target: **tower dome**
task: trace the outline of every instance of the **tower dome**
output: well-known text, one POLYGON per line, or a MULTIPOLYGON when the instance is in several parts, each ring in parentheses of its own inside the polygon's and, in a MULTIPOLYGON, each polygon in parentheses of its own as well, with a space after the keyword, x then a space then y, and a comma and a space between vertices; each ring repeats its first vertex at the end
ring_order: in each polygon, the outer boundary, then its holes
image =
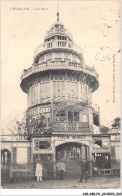
POLYGON ((70 40, 73 41, 73 37, 71 33, 65 28, 63 23, 61 21, 57 21, 51 26, 50 30, 48 30, 45 37, 45 41, 51 37, 53 37, 55 35, 64 36, 64 38, 67 37, 69 37, 70 40))
POLYGON ((35 66, 37 64, 40 57, 49 52, 51 53, 51 52, 55 51, 57 52, 62 51, 74 54, 79 61, 78 62, 83 64, 84 63, 83 56, 83 52, 81 48, 73 41, 73 37, 71 33, 67 30, 62 22, 61 23, 57 17, 57 20, 50 28, 46 33, 46 35, 43 44, 42 44, 38 47, 37 48, 34 53, 34 62, 35 66))

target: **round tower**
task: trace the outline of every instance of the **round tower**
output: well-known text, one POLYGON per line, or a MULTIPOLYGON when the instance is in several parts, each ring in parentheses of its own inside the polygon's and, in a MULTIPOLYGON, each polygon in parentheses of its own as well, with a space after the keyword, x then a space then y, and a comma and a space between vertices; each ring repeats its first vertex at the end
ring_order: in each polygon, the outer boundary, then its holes
POLYGON ((44 41, 34 52, 34 58, 32 66, 25 70, 24 69, 20 86, 25 93, 27 93, 28 101, 27 118, 35 118, 41 114, 45 116, 48 128, 48 126, 52 120, 53 122, 53 131, 79 131, 83 132, 82 125, 85 124, 85 127, 89 127, 89 131, 93 131, 90 129, 89 114, 89 107, 92 102, 92 93, 98 88, 99 84, 98 79, 98 75, 93 67, 86 66, 84 62, 83 53, 82 49, 77 45, 75 43, 71 34, 64 26, 59 20, 59 13, 57 13, 57 20, 51 27, 49 31, 47 31, 44 41), (71 121, 73 123, 70 128, 71 121))
POLYGON ((71 34, 64 26, 62 22, 59 19, 59 13, 57 13, 57 20, 47 32, 43 43, 34 51, 34 58, 32 66, 25 70, 21 78, 21 87, 24 92, 27 93, 28 100, 27 117, 27 121, 31 122, 28 130, 32 140, 32 157, 34 164, 38 158, 42 161, 47 160, 53 160, 53 165, 54 175, 56 171, 56 162, 62 159, 66 161, 67 171, 70 172, 72 167, 76 167, 76 170, 72 171, 79 174, 79 168, 77 161, 81 161, 84 159, 91 159, 92 156, 90 148, 92 138, 94 121, 98 127, 99 126, 98 113, 92 106, 92 93, 99 87, 98 75, 94 68, 85 65, 83 55, 82 49, 75 43, 71 34), (38 123, 39 118, 44 120, 44 124, 38 123), (73 160, 76 161, 74 166, 68 163, 73 160), (38 126, 35 125, 33 119, 37 122, 38 126), (51 135, 49 131, 51 127, 51 135))

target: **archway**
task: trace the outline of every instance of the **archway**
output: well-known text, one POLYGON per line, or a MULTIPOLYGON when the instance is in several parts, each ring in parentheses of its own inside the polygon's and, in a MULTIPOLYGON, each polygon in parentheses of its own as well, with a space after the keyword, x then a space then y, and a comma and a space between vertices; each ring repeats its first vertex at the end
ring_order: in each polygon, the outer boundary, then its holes
MULTIPOLYGON (((81 170, 83 163, 84 160, 87 160, 89 163, 89 146, 85 145, 81 143, 75 142, 67 142, 69 143, 64 143, 57 146, 56 149, 56 162, 57 166, 58 164, 62 159, 66 166, 65 178, 79 178, 80 176, 81 170)), ((57 179, 58 177, 58 167, 56 168, 57 174, 57 179)))

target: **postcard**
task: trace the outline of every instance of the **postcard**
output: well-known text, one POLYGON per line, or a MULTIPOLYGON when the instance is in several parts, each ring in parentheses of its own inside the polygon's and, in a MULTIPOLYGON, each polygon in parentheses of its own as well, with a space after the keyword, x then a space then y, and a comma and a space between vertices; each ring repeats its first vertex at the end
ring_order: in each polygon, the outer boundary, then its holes
POLYGON ((120 109, 120 56, 121 52, 120 45, 120 14, 121 8, 120 1, 99 1, 1 1, 1 194, 18 194, 18 188, 22 194, 35 195, 35 189, 37 194, 44 194, 63 194, 78 195, 121 195, 121 155, 120 147, 121 143, 120 126, 121 122, 120 109))

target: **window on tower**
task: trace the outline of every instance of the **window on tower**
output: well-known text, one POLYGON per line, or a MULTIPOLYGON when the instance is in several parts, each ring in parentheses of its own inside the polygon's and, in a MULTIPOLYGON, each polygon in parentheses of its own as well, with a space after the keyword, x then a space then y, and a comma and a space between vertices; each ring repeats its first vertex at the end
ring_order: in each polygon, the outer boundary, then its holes
POLYGON ((44 89, 45 85, 46 84, 42 83, 40 85, 40 98, 43 99, 45 98, 45 94, 44 89))
POLYGON ((57 52, 56 54, 55 52, 55 59, 61 59, 62 57, 62 53, 57 52))
POLYGON ((50 97, 50 82, 46 82, 45 85, 45 96, 46 98, 50 97))
POLYGON ((38 88, 37 84, 33 86, 33 97, 34 101, 33 99, 34 102, 37 101, 37 93, 38 93, 37 89, 38 91, 37 86, 38 88))
POLYGON ((65 111, 60 111, 60 121, 65 121, 65 111))
POLYGON ((66 120, 66 116, 65 111, 59 111, 56 115, 56 121, 58 121, 62 122, 66 120))
POLYGON ((74 121, 79 121, 79 112, 74 112, 74 121))
POLYGON ((78 83, 76 82, 72 82, 68 81, 67 84, 68 94, 68 98, 75 98, 75 100, 78 96, 78 83))
POLYGON ((39 64, 43 62, 45 60, 45 56, 41 56, 43 57, 40 57, 38 64, 39 62, 39 64))
MULTIPOLYGON (((79 111, 68 111, 64 109, 63 111, 63 109, 59 111, 58 112, 55 117, 56 121, 59 122, 65 122, 63 121, 72 122, 83 122, 85 121, 81 121, 80 116, 80 115, 79 111)), ((85 122, 87 122, 86 120, 85 122)))
POLYGON ((53 81, 53 97, 64 97, 65 95, 65 82, 63 81, 53 81))
POLYGON ((71 58, 71 54, 67 53, 64 53, 64 58, 68 60, 72 59, 71 58))
POLYGON ((65 82, 63 81, 61 81, 61 97, 65 97, 65 82))
POLYGON ((58 97, 60 97, 61 87, 60 86, 60 82, 58 80, 56 83, 56 93, 58 97))
POLYGON ((50 82, 46 82, 44 83, 40 83, 40 99, 43 99, 51 97, 50 96, 50 82))
POLYGON ((46 56, 46 60, 51 60, 52 58, 52 54, 47 54, 46 56))
POLYGON ((79 112, 69 111, 68 112, 68 121, 79 121, 79 112))
POLYGON ((70 112, 69 110, 68 115, 68 121, 73 121, 73 112, 70 112))

